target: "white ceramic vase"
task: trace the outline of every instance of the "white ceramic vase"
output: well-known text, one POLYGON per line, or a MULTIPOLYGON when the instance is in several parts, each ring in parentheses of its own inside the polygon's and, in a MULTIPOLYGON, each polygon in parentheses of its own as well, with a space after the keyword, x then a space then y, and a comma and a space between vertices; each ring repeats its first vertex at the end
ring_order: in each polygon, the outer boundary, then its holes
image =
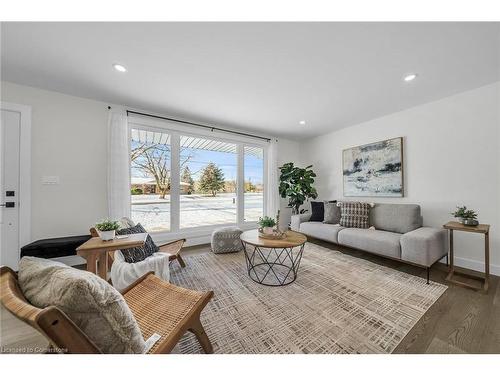
POLYGON ((113 240, 115 238, 116 232, 115 230, 111 230, 109 231, 99 231, 99 235, 102 240, 105 241, 113 240))
POLYGON ((263 233, 266 234, 273 234, 273 227, 263 227, 263 233))

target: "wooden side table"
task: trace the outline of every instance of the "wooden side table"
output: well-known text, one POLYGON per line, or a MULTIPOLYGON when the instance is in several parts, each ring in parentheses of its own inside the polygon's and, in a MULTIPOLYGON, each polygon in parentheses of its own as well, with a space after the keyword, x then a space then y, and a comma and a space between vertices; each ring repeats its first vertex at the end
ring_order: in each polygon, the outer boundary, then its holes
POLYGON ((97 237, 93 237, 77 248, 77 254, 87 260, 87 271, 94 273, 107 281, 108 259, 108 254, 109 252, 121 249, 128 249, 136 247, 144 246, 148 233, 137 233, 128 235, 122 238, 118 238, 108 241, 104 241, 97 237))
POLYGON ((449 230, 449 235, 450 267, 446 280, 455 284, 477 290, 481 290, 488 291, 489 283, 489 233, 490 225, 486 224, 480 224, 477 226, 467 226, 458 222, 450 221, 442 227, 449 230), (475 233, 484 234, 485 238, 485 268, 484 277, 469 275, 455 270, 454 267, 453 232, 456 231, 454 230, 475 233), (482 281, 482 287, 477 287, 466 282, 458 281, 453 279, 454 274, 458 274, 466 276, 470 278, 482 281))

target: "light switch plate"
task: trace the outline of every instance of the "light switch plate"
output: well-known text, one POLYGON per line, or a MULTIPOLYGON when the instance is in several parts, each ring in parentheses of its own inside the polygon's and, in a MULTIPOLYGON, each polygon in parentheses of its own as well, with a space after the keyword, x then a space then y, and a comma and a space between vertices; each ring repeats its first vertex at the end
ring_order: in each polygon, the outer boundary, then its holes
POLYGON ((45 185, 55 185, 59 184, 60 180, 59 181, 59 176, 43 176, 42 179, 42 184, 45 185))

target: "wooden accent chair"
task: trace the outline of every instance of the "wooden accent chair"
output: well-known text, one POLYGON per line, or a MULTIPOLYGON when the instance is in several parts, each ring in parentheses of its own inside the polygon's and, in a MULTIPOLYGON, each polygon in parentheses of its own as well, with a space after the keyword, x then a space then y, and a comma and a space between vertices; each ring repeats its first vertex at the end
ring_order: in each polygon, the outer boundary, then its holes
MULTIPOLYGON (((179 239, 159 246, 159 252, 162 252, 170 254, 169 259, 171 261, 177 260, 182 268, 186 268, 186 265, 180 254, 181 249, 186 241, 186 239, 179 239)), ((110 270, 113 260, 114 262, 114 252, 110 252, 108 260, 108 267, 110 270)), ((98 232, 93 226, 90 230, 90 234, 94 237, 98 237, 98 232)))
MULTIPOLYGON (((124 298, 131 310, 138 324, 145 339, 149 338, 154 332, 162 336, 148 352, 147 354, 170 353, 183 335, 188 331, 194 333, 201 345, 205 353, 213 353, 213 348, 200 321, 201 312, 213 296, 213 292, 200 292, 186 289, 173 285, 158 278, 150 272, 139 279, 122 292, 124 298)), ((0 296, 3 306, 15 316, 39 331, 49 340, 51 346, 58 349, 64 353, 101 353, 100 349, 71 320, 67 315, 55 306, 51 306, 41 309, 31 305, 24 296, 19 286, 16 273, 8 267, 2 266, 0 270, 0 296)))

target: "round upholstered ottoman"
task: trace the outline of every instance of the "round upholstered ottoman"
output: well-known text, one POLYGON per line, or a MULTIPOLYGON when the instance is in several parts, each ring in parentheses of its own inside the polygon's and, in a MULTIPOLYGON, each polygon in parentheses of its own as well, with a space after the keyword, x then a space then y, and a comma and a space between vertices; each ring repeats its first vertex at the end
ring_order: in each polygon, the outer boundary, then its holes
POLYGON ((240 238, 242 232, 239 228, 235 227, 225 227, 214 230, 211 237, 211 246, 212 252, 217 254, 222 253, 226 253, 237 252, 243 250, 242 244, 240 238))

